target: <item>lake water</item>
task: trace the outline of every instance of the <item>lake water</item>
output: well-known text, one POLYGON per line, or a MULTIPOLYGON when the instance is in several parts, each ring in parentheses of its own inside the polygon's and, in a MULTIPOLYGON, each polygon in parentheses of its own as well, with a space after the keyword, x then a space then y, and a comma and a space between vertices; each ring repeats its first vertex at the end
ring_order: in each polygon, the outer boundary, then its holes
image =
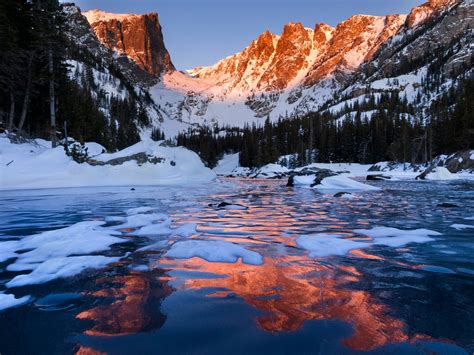
POLYGON ((283 180, 228 180, 203 186, 177 188, 159 187, 69 189, 0 192, 0 250, 2 243, 87 221, 108 221, 104 228, 115 228, 126 241, 98 254, 122 259, 100 269, 89 269, 72 277, 55 279, 47 283, 6 288, 8 281, 26 271, 7 271, 15 258, 0 263, 0 292, 14 293, 17 297, 31 295, 29 303, 0 312, 0 354, 43 353, 115 354, 176 353, 238 354, 260 353, 365 354, 468 354, 474 351, 474 229, 455 229, 452 224, 474 225, 474 200, 474 182, 377 182, 380 192, 354 193, 351 199, 334 197, 334 192, 323 193, 303 188, 287 188, 283 180), (368 238, 355 234, 354 229, 370 229, 379 226, 408 230, 424 228, 439 232, 431 241, 400 246, 373 245, 343 253, 336 251, 329 256, 313 257, 295 241, 301 235, 328 234, 364 243, 368 238), (263 265, 206 261, 200 258, 176 259, 164 255, 173 244, 188 239, 230 241, 263 256, 263 265), (151 207, 142 213, 164 213, 172 219, 172 229, 196 222, 197 230, 186 237, 174 235, 172 231, 167 236, 137 235, 137 228, 119 228, 127 210, 138 207, 151 207), (246 205, 248 209, 216 209, 207 205, 224 201, 246 205), (455 203, 457 208, 440 208, 438 203, 455 203))

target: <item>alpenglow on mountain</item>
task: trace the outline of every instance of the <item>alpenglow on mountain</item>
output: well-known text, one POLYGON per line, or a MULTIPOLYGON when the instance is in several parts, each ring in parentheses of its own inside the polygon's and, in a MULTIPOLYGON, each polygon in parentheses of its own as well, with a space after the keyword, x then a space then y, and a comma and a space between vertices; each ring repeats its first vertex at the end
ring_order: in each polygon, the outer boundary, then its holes
MULTIPOLYGON (((474 12, 473 0, 432 0, 415 8, 408 14, 380 16, 355 15, 335 27, 319 23, 313 28, 306 28, 300 23, 287 23, 281 34, 263 33, 243 50, 208 67, 199 67, 185 72, 177 71, 166 48, 157 13, 143 15, 106 13, 98 10, 87 11, 81 15, 80 10, 72 6, 65 6, 65 12, 76 21, 70 32, 74 42, 86 49, 79 37, 88 32, 89 39, 96 42, 89 50, 93 57, 99 58, 98 52, 108 52, 109 63, 115 60, 119 63, 120 77, 142 92, 139 104, 149 115, 147 122, 135 122, 141 135, 148 135, 152 127, 158 127, 170 137, 193 126, 242 126, 249 123, 262 123, 268 117, 273 120, 314 111, 328 111, 343 116, 349 113, 347 107, 356 102, 364 102, 366 93, 397 91, 409 101, 422 96, 423 105, 428 106, 434 93, 424 88, 422 84, 434 59, 429 53, 445 52, 440 70, 450 75, 446 79, 446 87, 440 86, 441 91, 447 89, 459 75, 472 71, 472 31, 474 12)), ((101 56, 102 69, 95 67, 99 72, 108 70, 107 57, 101 56)), ((108 86, 96 79, 97 87, 108 86)))

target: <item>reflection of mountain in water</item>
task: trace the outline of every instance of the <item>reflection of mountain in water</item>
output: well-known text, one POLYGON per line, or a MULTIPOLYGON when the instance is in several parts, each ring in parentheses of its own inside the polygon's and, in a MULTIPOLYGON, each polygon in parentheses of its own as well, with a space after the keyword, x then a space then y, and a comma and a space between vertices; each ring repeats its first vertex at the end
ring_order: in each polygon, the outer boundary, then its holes
POLYGON ((256 266, 241 264, 209 263, 201 259, 195 258, 184 261, 174 261, 173 269, 192 270, 215 274, 216 278, 191 279, 186 281, 185 288, 193 289, 216 288, 226 290, 208 294, 208 297, 224 297, 234 293, 265 314, 257 318, 257 323, 263 330, 273 332, 298 331, 306 321, 313 320, 336 319, 350 323, 353 327, 353 334, 343 341, 344 345, 356 350, 368 350, 377 348, 386 344, 403 342, 420 338, 420 336, 406 334, 404 322, 389 315, 389 307, 378 303, 369 292, 346 289, 344 285, 358 280, 361 275, 354 267, 339 266, 336 271, 302 256, 280 256, 276 259, 266 258, 263 266, 256 266))
POLYGON ((98 280, 97 283, 101 285, 102 289, 93 293, 93 296, 101 298, 114 298, 113 302, 109 304, 99 306, 79 313, 76 317, 80 319, 92 320, 94 323, 93 327, 85 331, 85 334, 97 336, 117 336, 145 332, 161 328, 166 320, 166 316, 161 311, 161 302, 174 291, 167 283, 159 280, 162 273, 160 269, 155 271, 146 273, 132 272, 128 275, 107 277, 98 280))

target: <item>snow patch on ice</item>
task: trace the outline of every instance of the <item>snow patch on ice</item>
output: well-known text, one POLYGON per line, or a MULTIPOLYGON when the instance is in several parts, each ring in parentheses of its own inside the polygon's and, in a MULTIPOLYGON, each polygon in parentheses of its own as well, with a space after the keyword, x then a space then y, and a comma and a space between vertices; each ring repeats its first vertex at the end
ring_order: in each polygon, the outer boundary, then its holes
POLYGON ((0 291, 0 311, 6 310, 6 309, 19 306, 24 304, 28 302, 29 301, 31 297, 29 296, 25 296, 20 298, 16 298, 15 295, 2 293, 0 291))
POLYGON ((313 234, 311 235, 304 235, 299 237, 296 241, 297 245, 309 251, 310 257, 325 257, 335 255, 344 255, 352 250, 366 248, 371 245, 368 243, 359 242, 343 238, 343 236, 335 234, 313 234))
POLYGON ((451 227, 459 231, 461 231, 467 229, 474 229, 474 225, 458 224, 454 224, 452 225, 451 226, 451 227))
POLYGON ((194 257, 199 257, 210 262, 216 262, 235 263, 240 257, 244 263, 254 265, 261 265, 263 262, 263 257, 257 253, 246 249, 239 245, 233 243, 222 241, 189 240, 175 243, 165 255, 167 257, 188 259, 194 257))
POLYGON ((411 243, 425 243, 435 240, 429 236, 437 236, 442 234, 435 231, 425 229, 407 230, 402 230, 394 228, 384 227, 377 227, 369 230, 365 229, 355 229, 354 233, 367 236, 372 240, 363 241, 350 239, 338 234, 325 234, 321 233, 301 236, 296 240, 297 245, 309 251, 310 257, 325 257, 335 255, 344 255, 352 250, 363 249, 378 245, 393 247, 400 247, 405 246, 411 243))
POLYGON ((50 259, 40 264, 31 273, 24 275, 18 275, 6 284, 7 288, 44 283, 60 278, 67 278, 79 274, 85 270, 90 268, 99 269, 105 267, 111 263, 119 261, 121 257, 89 256, 76 256, 72 257, 62 257, 50 259))
POLYGON ((104 221, 87 221, 77 223, 68 227, 28 236, 18 240, 8 241, 0 243, 0 262, 15 258, 14 262, 7 266, 7 270, 12 272, 23 271, 32 271, 31 273, 17 276, 7 283, 7 287, 12 287, 35 283, 43 283, 59 277, 65 277, 72 276, 87 268, 100 268, 111 262, 119 260, 121 258, 107 258, 99 255, 85 256, 83 255, 109 250, 111 245, 126 242, 126 240, 115 236, 121 233, 103 228, 104 221))

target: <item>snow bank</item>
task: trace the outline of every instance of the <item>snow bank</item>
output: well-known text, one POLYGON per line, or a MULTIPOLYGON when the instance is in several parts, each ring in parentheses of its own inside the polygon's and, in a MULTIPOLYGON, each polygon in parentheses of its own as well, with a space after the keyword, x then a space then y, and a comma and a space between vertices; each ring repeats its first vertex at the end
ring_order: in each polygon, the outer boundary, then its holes
POLYGON ((229 242, 221 241, 190 240, 175 243, 165 255, 166 257, 179 258, 186 258, 199 257, 210 262, 216 262, 235 263, 240 257, 244 263, 254 265, 260 265, 263 263, 263 259, 261 255, 255 252, 246 249, 238 245, 229 242))
POLYGON ((459 177, 454 174, 452 174, 449 170, 444 167, 436 167, 433 171, 426 176, 427 181, 428 180, 455 180, 459 178, 459 177))
POLYGON ((349 190, 354 191, 352 190, 361 191, 378 191, 381 189, 376 187, 358 182, 346 176, 338 175, 339 176, 334 176, 326 178, 322 180, 320 185, 317 185, 313 188, 320 190, 349 190))
POLYGON ((235 153, 237 154, 227 154, 219 161, 217 165, 213 170, 217 175, 227 175, 231 174, 234 170, 240 167, 239 160, 239 153, 235 153))
POLYGON ((290 171, 289 169, 281 165, 277 164, 267 164, 258 170, 256 177, 266 177, 270 178, 278 176, 282 174, 286 174, 290 171))
POLYGON ((5 294, 0 292, 0 311, 10 308, 22 305, 26 303, 30 300, 30 296, 26 296, 19 298, 15 298, 15 296, 11 294, 5 294))
MULTIPOLYGON (((344 175, 336 175, 338 176, 333 176, 323 179, 319 185, 314 186, 314 189, 320 190, 349 191, 376 191, 380 190, 379 188, 366 184, 358 182, 344 175)), ((316 175, 308 175, 304 176, 294 176, 294 186, 309 186, 313 184, 316 177, 316 175)))
POLYGON ((395 228, 381 227, 377 227, 369 230, 363 229, 354 230, 354 233, 367 236, 372 240, 363 241, 350 239, 338 234, 313 234, 300 236, 296 241, 297 245, 306 250, 308 250, 311 257, 325 257, 335 255, 344 255, 352 250, 363 249, 378 245, 393 247, 401 247, 413 243, 425 243, 435 240, 429 236, 437 236, 442 234, 435 231, 425 229, 407 230, 400 230, 395 228))
MULTIPOLYGON (((101 186, 158 185, 171 185, 204 183, 213 180, 216 176, 214 172, 204 166, 198 155, 191 151, 181 147, 165 147, 151 140, 140 142, 119 152, 111 154, 100 154, 92 158, 98 161, 105 162, 113 159, 122 158, 139 153, 145 153, 150 156, 162 159, 156 164, 149 162, 139 165, 133 160, 125 162, 119 165, 92 166, 88 164, 78 164, 66 155, 62 147, 50 148, 44 140, 39 144, 13 144, 4 136, 0 136, 0 176, 1 182, 0 189, 24 189, 70 187, 101 186)), ((88 143, 91 153, 97 153, 102 149, 99 145, 88 143)))

